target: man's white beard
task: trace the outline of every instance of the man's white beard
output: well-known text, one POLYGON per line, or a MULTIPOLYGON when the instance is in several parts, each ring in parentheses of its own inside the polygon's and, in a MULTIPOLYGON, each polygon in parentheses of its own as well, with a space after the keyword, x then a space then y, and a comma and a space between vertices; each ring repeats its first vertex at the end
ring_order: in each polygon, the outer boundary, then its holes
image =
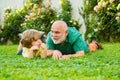
POLYGON ((66 37, 65 33, 60 39, 56 40, 55 41, 52 37, 52 39, 54 43, 55 44, 59 44, 63 42, 66 38, 66 37))

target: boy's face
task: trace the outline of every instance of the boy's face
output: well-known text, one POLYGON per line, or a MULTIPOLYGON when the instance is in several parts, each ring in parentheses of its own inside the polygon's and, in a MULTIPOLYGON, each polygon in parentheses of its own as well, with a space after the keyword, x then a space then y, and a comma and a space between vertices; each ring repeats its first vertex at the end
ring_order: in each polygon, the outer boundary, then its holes
POLYGON ((32 42, 32 46, 36 46, 40 47, 40 46, 42 42, 40 39, 38 39, 32 42))

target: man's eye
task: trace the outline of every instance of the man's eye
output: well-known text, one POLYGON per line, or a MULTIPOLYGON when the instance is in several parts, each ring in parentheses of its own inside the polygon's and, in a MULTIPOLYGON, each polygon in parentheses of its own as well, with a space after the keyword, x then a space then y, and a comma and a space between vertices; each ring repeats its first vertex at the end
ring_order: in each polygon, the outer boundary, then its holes
POLYGON ((59 34, 61 32, 56 32, 54 33, 59 34))

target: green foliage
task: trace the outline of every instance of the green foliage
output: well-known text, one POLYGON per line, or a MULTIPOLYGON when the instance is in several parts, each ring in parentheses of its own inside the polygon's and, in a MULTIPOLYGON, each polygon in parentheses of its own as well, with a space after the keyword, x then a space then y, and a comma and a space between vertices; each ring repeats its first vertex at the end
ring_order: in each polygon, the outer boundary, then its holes
POLYGON ((44 1, 42 0, 27 0, 30 2, 34 4, 40 4, 44 1))
POLYGON ((24 10, 18 9, 17 10, 13 12, 9 9, 6 9, 5 14, 4 28, 1 33, 1 36, 0 37, 4 38, 4 41, 10 40, 14 42, 15 44, 18 40, 18 33, 20 33, 22 31, 21 28, 20 24, 24 21, 24 17, 27 13, 26 10, 22 9, 24 10))
POLYGON ((37 58, 30 59, 24 58, 21 56, 16 55, 17 45, 5 46, 7 45, 0 45, 1 56, 0 57, 0 79, 3 80, 22 80, 20 79, 27 80, 70 80, 68 79, 73 80, 119 80, 120 76, 120 68, 119 70, 120 64, 120 52, 119 46, 120 48, 120 43, 103 43, 104 50, 100 50, 96 52, 86 54, 86 56, 82 57, 72 58, 69 60, 54 60, 50 57, 49 57, 45 59, 37 58))
POLYGON ((0 39, 2 39, 3 37, 5 43, 7 40, 11 40, 13 43, 17 43, 19 42, 19 38, 18 34, 22 32, 27 29, 31 29, 29 28, 40 30, 46 32, 47 34, 50 29, 50 27, 53 22, 56 18, 56 14, 55 10, 51 9, 50 6, 45 6, 41 5, 44 3, 40 3, 44 0, 28 0, 25 5, 24 8, 20 9, 18 9, 15 11, 11 11, 11 9, 6 9, 5 13, 5 17, 4 28, 0 34, 0 39))
POLYGON ((87 14, 91 13, 94 7, 97 3, 98 0, 85 0, 83 1, 84 3, 84 8, 85 14, 87 14))
MULTIPOLYGON (((34 9, 33 7, 33 10, 35 10, 35 11, 33 11, 31 11, 27 16, 26 14, 25 21, 23 24, 22 22, 22 26, 24 30, 32 28, 42 31, 46 32, 47 34, 50 30, 50 28, 53 22, 55 21, 56 17, 56 13, 52 8, 51 10, 50 6, 46 7, 44 7, 40 8, 40 12, 36 12, 38 13, 34 12, 37 11, 34 9)), ((38 8, 37 9, 38 11, 38 8)))
POLYGON ((25 20, 21 25, 23 28, 23 30, 30 29, 32 28, 35 29, 42 31, 43 31, 47 34, 50 30, 51 24, 55 21, 56 17, 56 15, 57 15, 55 10, 51 9, 51 6, 50 5, 48 6, 41 5, 43 4, 42 1, 44 0, 28 0, 27 4, 25 5, 30 8, 29 13, 25 16, 25 20), (38 2, 40 3, 35 3, 38 2))
POLYGON ((85 39, 89 41, 90 42, 93 40, 97 40, 97 38, 98 34, 95 34, 96 26, 97 26, 96 23, 96 19, 97 21, 96 16, 93 12, 93 9, 96 4, 97 4, 97 0, 84 0, 84 8, 80 8, 79 10, 80 16, 81 14, 84 19, 85 24, 87 29, 86 32, 85 39))
POLYGON ((71 12, 72 8, 69 0, 61 0, 61 11, 58 18, 64 20, 65 22, 69 22, 67 21, 71 20, 71 16, 72 16, 71 12))
POLYGON ((119 32, 120 28, 120 22, 119 24, 120 20, 120 14, 119 16, 120 12, 120 1, 116 0, 115 1, 113 0, 113 2, 108 1, 110 0, 103 1, 105 0, 100 0, 99 3, 99 5, 97 5, 94 7, 94 11, 97 6, 99 8, 95 10, 97 11, 95 11, 97 15, 98 19, 98 23, 99 23, 101 24, 96 27, 98 27, 99 35, 103 35, 107 37, 100 36, 100 38, 101 38, 107 41, 111 41, 112 39, 116 40, 116 39, 120 40, 119 36, 120 34, 120 30, 119 32))
POLYGON ((118 0, 98 0, 98 3, 97 0, 96 1, 96 5, 94 1, 94 6, 93 3, 89 2, 92 0, 86 0, 88 1, 84 1, 85 6, 84 4, 85 18, 85 20, 87 28, 87 34, 86 38, 90 40, 93 40, 94 39, 102 41, 102 40, 105 41, 120 41, 119 34, 120 36, 120 14, 119 16, 120 12, 120 1, 118 0), (89 10, 90 4, 91 5, 93 6, 91 7, 93 8, 90 8, 92 10, 89 10), (113 2, 110 2, 111 1, 113 2))
POLYGON ((52 24, 55 20, 63 20, 67 22, 68 26, 73 27, 77 27, 75 28, 79 29, 81 25, 79 24, 79 20, 76 20, 72 19, 72 15, 71 12, 72 8, 69 0, 62 0, 61 3, 61 12, 57 14, 57 11, 53 9, 51 9, 51 5, 45 6, 43 2, 43 0, 27 0, 24 7, 21 9, 17 9, 16 11, 12 11, 12 9, 7 9, 5 12, 5 17, 4 28, 0 34, 0 39, 4 38, 4 42, 8 41, 6 40, 10 40, 14 43, 17 43, 19 40, 18 34, 22 32, 27 29, 36 29, 42 31, 43 31, 47 34, 50 30, 50 28, 52 24))
POLYGON ((58 20, 62 20, 66 22, 68 25, 68 26, 73 27, 77 27, 75 28, 79 30, 81 26, 79 23, 79 21, 77 20, 72 19, 72 12, 71 14, 72 9, 71 4, 69 0, 61 0, 61 9, 58 15, 58 20))

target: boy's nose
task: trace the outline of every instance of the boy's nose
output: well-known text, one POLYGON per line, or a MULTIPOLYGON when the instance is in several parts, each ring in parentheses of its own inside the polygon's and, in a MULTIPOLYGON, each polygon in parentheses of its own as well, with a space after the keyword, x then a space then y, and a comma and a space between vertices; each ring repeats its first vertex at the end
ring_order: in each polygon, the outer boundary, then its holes
POLYGON ((41 43, 42 42, 39 38, 38 42, 41 43))

